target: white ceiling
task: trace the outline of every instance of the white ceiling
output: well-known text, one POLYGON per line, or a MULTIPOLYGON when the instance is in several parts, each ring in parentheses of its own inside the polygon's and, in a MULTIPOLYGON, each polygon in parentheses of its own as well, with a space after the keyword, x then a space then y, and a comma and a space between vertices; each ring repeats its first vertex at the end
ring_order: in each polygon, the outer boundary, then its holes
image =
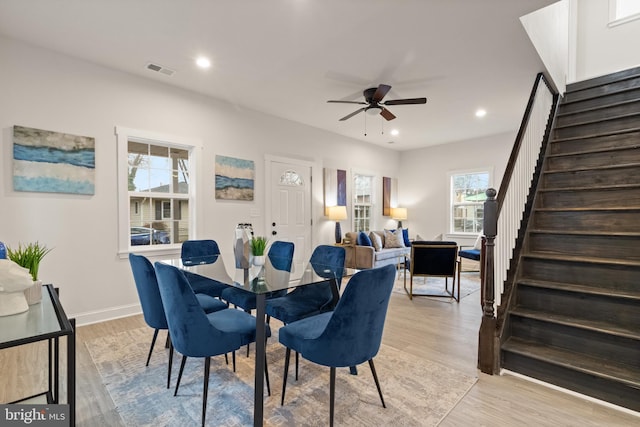
POLYGON ((536 74, 544 68, 517 18, 556 0, 149 0, 0 0, 0 34, 119 70, 222 99, 240 108, 249 108, 389 148, 404 150, 517 130, 536 74), (383 83, 393 86, 386 99, 428 97, 427 105, 407 105, 388 107, 398 118, 390 122, 361 113, 342 123, 338 119, 357 109, 358 105, 326 103, 328 99, 362 100, 362 90, 383 83), (172 77, 149 71, 145 67, 150 61, 177 71, 172 77), (198 55, 207 55, 214 65, 208 70, 198 69, 193 62, 198 55), (473 115, 477 108, 486 108, 488 115, 481 120, 473 115), (399 136, 391 136, 390 129, 399 129, 399 136), (364 137, 365 117, 368 135, 364 137))

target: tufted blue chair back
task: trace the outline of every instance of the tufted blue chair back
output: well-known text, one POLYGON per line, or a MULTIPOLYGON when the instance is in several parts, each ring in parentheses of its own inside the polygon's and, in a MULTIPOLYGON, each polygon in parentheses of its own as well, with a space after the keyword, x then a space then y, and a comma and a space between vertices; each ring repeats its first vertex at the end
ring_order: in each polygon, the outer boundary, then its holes
POLYGON ((200 306, 196 297, 187 280, 180 270, 175 267, 159 263, 155 264, 160 292, 164 306, 169 329, 175 349, 186 357, 205 357, 222 354, 236 350, 242 345, 242 335, 222 332, 213 326, 200 306))
POLYGON ((287 271, 291 271, 294 249, 294 243, 290 242, 279 241, 275 241, 269 249, 268 256, 274 268, 278 270, 287 271))
POLYGON ((189 265, 191 263, 202 263, 203 261, 207 263, 214 263, 220 254, 220 251, 217 242, 213 240, 188 240, 182 243, 181 252, 181 257, 185 265, 189 265))
POLYGON ((168 326, 159 290, 155 271, 152 264, 146 257, 129 253, 129 259, 136 287, 140 301, 145 321, 151 328, 167 330, 168 326))

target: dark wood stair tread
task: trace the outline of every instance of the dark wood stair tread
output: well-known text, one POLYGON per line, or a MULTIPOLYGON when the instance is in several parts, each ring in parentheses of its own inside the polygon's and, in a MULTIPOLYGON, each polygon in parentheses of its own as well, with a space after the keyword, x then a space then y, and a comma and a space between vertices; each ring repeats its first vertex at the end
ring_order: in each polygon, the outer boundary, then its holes
POLYGON ((632 211, 640 211, 640 205, 635 207, 533 207, 534 211, 543 212, 592 212, 625 211, 623 212, 632 211))
MULTIPOLYGON (((587 107, 579 110, 564 112, 558 112, 557 117, 567 117, 573 115, 578 115, 584 113, 601 110, 605 110, 608 108, 615 107, 627 104, 637 103, 640 99, 629 99, 610 103, 595 105, 597 106, 587 107)), ((602 95, 601 97, 606 97, 608 96, 635 90, 640 90, 640 87, 635 87, 627 90, 619 91, 611 93, 606 95, 602 95)), ((585 100, 579 101, 568 101, 567 103, 563 103, 560 108, 565 105, 569 105, 573 103, 580 102, 584 102, 585 100)))
POLYGON ((538 192, 557 192, 580 191, 607 190, 628 189, 640 188, 640 183, 634 183, 630 184, 618 184, 610 185, 588 186, 574 187, 540 188, 539 187, 538 192))
POLYGON ((640 267, 640 261, 628 260, 609 258, 579 256, 563 255, 552 253, 531 251, 521 255, 526 258, 546 260, 566 261, 579 263, 604 264, 623 266, 640 267))
POLYGON ((597 288, 593 286, 583 285, 575 283, 557 282, 552 281, 536 280, 521 278, 516 282, 526 286, 557 290, 560 291, 571 292, 616 298, 624 299, 637 300, 640 304, 640 290, 637 292, 633 292, 625 290, 597 288))
POLYGON ((571 128, 579 127, 592 124, 609 122, 620 119, 632 118, 633 117, 640 116, 640 112, 632 112, 632 113, 609 116, 602 118, 586 120, 582 122, 571 123, 563 125, 556 125, 553 130, 563 130, 571 128))
POLYGON ((640 331, 620 326, 609 322, 584 319, 562 315, 517 307, 510 312, 511 315, 533 319, 540 321, 552 323, 570 327, 602 333, 631 339, 640 341, 640 331))
POLYGON ((562 142, 567 141, 574 141, 593 138, 625 134, 630 133, 634 133, 640 131, 640 127, 634 127, 632 128, 628 128, 621 130, 609 130, 595 133, 588 135, 584 135, 565 137, 560 138, 554 137, 550 139, 550 143, 562 142))
POLYGON ((538 234, 561 235, 581 236, 608 237, 608 236, 615 237, 640 237, 640 232, 631 232, 609 231, 587 230, 580 230, 560 229, 556 230, 552 229, 531 229, 527 232, 538 234))
POLYGON ((592 357, 554 347, 544 345, 513 337, 502 344, 502 350, 518 354, 558 366, 562 367, 598 377, 622 383, 634 388, 640 389, 640 370, 634 368, 630 366, 615 364, 610 361, 592 357))
MULTIPOLYGON (((578 172, 599 171, 612 170, 619 169, 632 168, 636 168, 640 167, 640 162, 632 162, 630 163, 623 163, 613 164, 598 166, 585 166, 572 168, 558 169, 553 169, 542 171, 543 175, 566 173, 578 172)), ((555 156, 560 157, 565 156, 563 155, 555 156)), ((549 157, 554 157, 550 155, 549 157)), ((637 147, 640 148, 640 145, 637 147)))

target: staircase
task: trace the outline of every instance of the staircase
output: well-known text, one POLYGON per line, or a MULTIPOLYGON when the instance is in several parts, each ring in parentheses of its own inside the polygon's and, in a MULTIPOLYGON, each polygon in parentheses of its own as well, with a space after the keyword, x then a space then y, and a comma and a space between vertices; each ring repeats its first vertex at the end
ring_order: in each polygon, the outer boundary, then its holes
POLYGON ((501 366, 506 369, 640 412, 640 67, 570 85, 559 107, 547 151, 522 248, 510 305, 506 311, 504 334, 501 340, 501 366))

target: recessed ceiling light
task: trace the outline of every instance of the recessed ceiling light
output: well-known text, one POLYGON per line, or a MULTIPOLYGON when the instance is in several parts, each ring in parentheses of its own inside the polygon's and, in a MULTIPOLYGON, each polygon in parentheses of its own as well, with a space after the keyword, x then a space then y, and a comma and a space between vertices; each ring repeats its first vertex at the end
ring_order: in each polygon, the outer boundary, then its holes
POLYGON ((483 117, 487 114, 486 110, 482 109, 478 109, 475 113, 476 117, 483 117))
POLYGON ((395 136, 399 135, 399 130, 395 129, 392 129, 391 131, 391 135, 395 136))
POLYGON ((196 64, 201 68, 209 68, 211 65, 211 63, 209 59, 205 57, 200 57, 196 59, 196 64))

